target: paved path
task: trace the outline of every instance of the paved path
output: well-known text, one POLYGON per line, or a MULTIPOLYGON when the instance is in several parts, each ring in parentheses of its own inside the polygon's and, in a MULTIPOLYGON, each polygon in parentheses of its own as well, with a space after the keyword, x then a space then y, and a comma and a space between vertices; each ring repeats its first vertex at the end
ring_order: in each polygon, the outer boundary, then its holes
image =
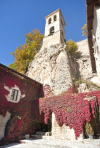
POLYGON ((0 148, 100 148, 100 139, 94 139, 92 140, 86 139, 81 142, 76 141, 70 142, 72 141, 55 140, 48 140, 40 139, 32 140, 34 139, 30 139, 28 140, 24 140, 22 141, 26 143, 18 144, 17 143, 13 144, 4 146, 0 146, 0 148))

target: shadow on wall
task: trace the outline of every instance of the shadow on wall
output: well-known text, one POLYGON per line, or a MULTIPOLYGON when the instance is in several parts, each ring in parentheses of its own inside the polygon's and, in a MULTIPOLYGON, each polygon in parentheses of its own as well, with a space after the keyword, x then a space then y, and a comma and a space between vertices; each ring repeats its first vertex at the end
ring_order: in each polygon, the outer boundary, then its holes
POLYGON ((81 58, 82 54, 83 53, 79 52, 77 57, 73 57, 70 53, 68 53, 69 61, 71 72, 72 81, 77 80, 81 78, 79 68, 79 62, 78 64, 77 59, 81 58))

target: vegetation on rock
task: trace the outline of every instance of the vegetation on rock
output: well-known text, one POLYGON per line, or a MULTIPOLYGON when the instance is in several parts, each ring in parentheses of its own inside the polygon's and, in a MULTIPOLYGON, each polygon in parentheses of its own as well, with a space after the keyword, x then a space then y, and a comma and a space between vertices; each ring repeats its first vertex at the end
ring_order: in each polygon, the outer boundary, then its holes
POLYGON ((75 80, 73 83, 73 84, 75 87, 79 87, 79 84, 85 83, 87 87, 88 90, 91 91, 96 90, 100 90, 100 86, 99 86, 91 81, 89 80, 77 79, 79 80, 75 80))
POLYGON ((78 47, 76 43, 70 39, 70 41, 69 39, 66 43, 67 45, 67 49, 70 54, 75 57, 78 56, 79 52, 77 51, 78 49, 78 47))

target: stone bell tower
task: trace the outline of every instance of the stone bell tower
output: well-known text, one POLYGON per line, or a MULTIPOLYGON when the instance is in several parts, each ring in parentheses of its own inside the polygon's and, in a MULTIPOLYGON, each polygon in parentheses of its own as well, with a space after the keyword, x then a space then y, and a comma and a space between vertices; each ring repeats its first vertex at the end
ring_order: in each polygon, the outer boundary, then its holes
POLYGON ((64 30, 65 25, 66 25, 62 14, 60 9, 57 9, 57 10, 53 12, 44 18, 46 19, 45 32, 43 42, 43 46, 46 48, 50 46, 51 45, 59 43, 65 43, 65 28, 64 30))

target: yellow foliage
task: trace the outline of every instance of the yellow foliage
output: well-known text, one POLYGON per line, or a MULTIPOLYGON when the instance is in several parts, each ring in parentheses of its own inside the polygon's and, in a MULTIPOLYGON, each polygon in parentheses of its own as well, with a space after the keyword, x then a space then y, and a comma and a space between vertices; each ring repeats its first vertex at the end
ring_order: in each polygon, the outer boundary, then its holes
POLYGON ((82 36, 87 36, 87 24, 85 24, 82 28, 82 36))
POLYGON ((76 43, 70 39, 70 40, 66 42, 67 45, 67 49, 69 53, 73 56, 77 56, 79 52, 77 51, 78 47, 76 43))
POLYGON ((9 63, 9 67, 14 70, 16 70, 16 66, 15 63, 11 63, 10 65, 9 63))
POLYGON ((23 45, 22 44, 18 47, 17 48, 15 51, 16 52, 11 52, 11 53, 15 58, 15 59, 14 63, 10 64, 9 67, 16 70, 21 73, 24 74, 28 66, 30 61, 32 61, 36 53, 40 50, 43 38, 43 35, 41 35, 40 31, 36 29, 32 30, 32 32, 29 32, 29 33, 25 35, 26 39, 26 43, 23 45))

